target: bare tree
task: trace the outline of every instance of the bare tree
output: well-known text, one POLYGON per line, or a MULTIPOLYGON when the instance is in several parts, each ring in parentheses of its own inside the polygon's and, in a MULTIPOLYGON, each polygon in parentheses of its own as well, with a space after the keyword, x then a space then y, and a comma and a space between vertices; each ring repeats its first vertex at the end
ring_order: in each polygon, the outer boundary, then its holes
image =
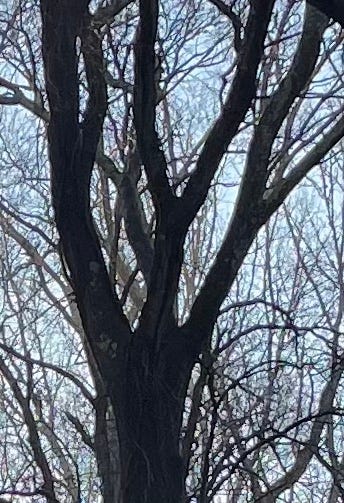
MULTIPOLYGON (((5 199, 1 200, 1 224, 9 240, 29 261, 39 280, 36 290, 80 337, 93 380, 94 396, 76 373, 31 355, 31 349, 25 348, 28 327, 19 320, 24 309, 13 306, 21 336, 21 351, 6 336, 0 349, 9 356, 0 359, 0 368, 16 410, 27 431, 34 460, 30 480, 40 479, 31 494, 53 502, 62 497, 58 471, 71 501, 80 501, 82 488, 75 459, 61 443, 52 417, 44 419, 33 389, 49 369, 81 390, 96 416, 95 431, 90 435, 80 412, 65 411, 65 419, 96 458, 105 502, 211 501, 224 490, 231 501, 271 501, 306 486, 320 465, 331 476, 329 502, 341 495, 342 462, 333 446, 340 433, 336 420, 342 410, 335 404, 343 370, 340 340, 342 301, 337 299, 335 321, 327 313, 327 300, 317 278, 328 278, 328 270, 313 256, 312 272, 304 248, 304 232, 285 198, 331 153, 343 136, 340 32, 327 16, 341 22, 339 3, 258 0, 233 2, 215 0, 160 3, 152 0, 102 2, 41 0, 40 4, 15 1, 3 19, 2 105, 18 105, 17 120, 38 128, 36 162, 42 177, 31 176, 25 162, 33 152, 16 159, 7 137, 2 163, 16 167, 17 178, 8 176, 5 199), (50 210, 36 213, 37 201, 46 201, 48 175, 45 163, 44 136, 47 128, 54 216, 60 240, 52 229, 50 210), (272 257, 279 253, 275 240, 287 233, 297 259, 286 275, 272 257), (331 351, 322 362, 316 355, 316 341, 324 341, 331 351), (39 46, 38 8, 41 14, 44 78, 39 46), (23 190, 27 212, 22 216, 18 182, 23 190), (313 296, 318 304, 306 315, 313 296), (264 274, 260 274, 259 260, 265 260, 264 274), (284 398, 294 402, 291 410, 284 398)), ((325 196, 336 254, 335 281, 342 282, 341 248, 330 203, 325 196)), ((15 259, 5 282, 13 281, 15 259)), ((24 293, 17 286, 18 307, 24 293)), ((13 302, 12 286, 5 303, 13 302)), ((45 406, 54 408, 54 400, 48 399, 45 406)), ((17 494, 8 486, 3 494, 17 494)), ((324 253, 320 234, 318 250, 324 253)), ((21 138, 25 147, 29 132, 21 138)))

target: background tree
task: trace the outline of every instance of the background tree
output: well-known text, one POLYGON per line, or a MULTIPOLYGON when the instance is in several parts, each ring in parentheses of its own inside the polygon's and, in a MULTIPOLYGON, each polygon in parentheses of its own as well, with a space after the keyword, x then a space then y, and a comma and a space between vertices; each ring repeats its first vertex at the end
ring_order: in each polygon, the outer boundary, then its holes
POLYGON ((38 6, 29 2, 14 3, 3 16, 2 105, 20 105, 15 114, 4 108, 3 121, 12 127, 3 133, 4 196, 2 201, 4 312, 1 370, 7 406, 14 410, 5 425, 9 440, 24 427, 27 443, 16 443, 7 455, 22 460, 16 472, 3 472, 4 493, 48 500, 94 498, 98 488, 93 465, 96 458, 104 501, 213 501, 223 490, 230 501, 275 501, 280 497, 289 502, 303 494, 314 499, 323 483, 332 502, 341 495, 342 461, 335 445, 341 437, 339 391, 341 384, 342 248, 338 231, 342 189, 336 166, 343 134, 340 34, 337 26, 312 6, 299 2, 168 2, 163 5, 148 1, 103 3, 71 2, 41 2, 44 85, 39 43, 38 6), (47 174, 44 137, 47 125, 54 210, 60 242, 52 225, 52 214, 47 202, 47 174), (327 211, 328 235, 314 219, 318 209, 303 202, 316 193, 319 207, 327 211), (65 405, 65 397, 79 395, 75 412, 65 405), (288 195, 303 179, 305 187, 282 206, 288 195), (67 350, 64 362, 58 346, 63 336, 67 350), (26 125, 12 137, 13 120, 26 125), (320 163, 322 169, 308 182, 309 171, 320 163), (82 441, 88 450, 82 461, 77 455, 82 441), (93 381, 84 382, 86 358, 93 381), (36 150, 27 145, 36 127, 36 150), (68 339, 67 326, 82 339, 68 339), (49 354, 44 346, 44 331, 49 338, 49 354), (82 464, 89 460, 89 474, 82 464))

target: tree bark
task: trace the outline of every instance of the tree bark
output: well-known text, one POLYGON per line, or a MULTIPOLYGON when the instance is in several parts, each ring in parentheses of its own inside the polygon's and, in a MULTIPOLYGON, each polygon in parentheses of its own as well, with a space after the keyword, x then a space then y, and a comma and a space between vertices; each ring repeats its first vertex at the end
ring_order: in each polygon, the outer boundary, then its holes
POLYGON ((123 381, 126 387, 123 416, 126 417, 126 422, 120 426, 120 438, 122 440, 122 481, 123 503, 157 503, 163 501, 170 503, 182 502, 184 492, 183 465, 180 446, 180 431, 185 397, 193 362, 192 352, 187 349, 178 329, 175 327, 169 330, 169 342, 163 345, 158 354, 147 342, 148 337, 138 336, 133 340, 128 360, 126 375, 123 381), (123 445, 123 439, 126 439, 126 446, 123 445))

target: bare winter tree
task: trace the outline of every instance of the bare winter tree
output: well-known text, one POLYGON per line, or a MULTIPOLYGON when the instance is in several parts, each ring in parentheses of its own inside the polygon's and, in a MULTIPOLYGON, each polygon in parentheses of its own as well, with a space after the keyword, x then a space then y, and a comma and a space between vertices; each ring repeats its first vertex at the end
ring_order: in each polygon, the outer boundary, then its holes
MULTIPOLYGON (((35 201, 46 200, 46 170, 32 178, 23 158, 18 165, 7 138, 2 161, 17 168, 30 212, 21 216, 19 187, 9 175, 5 189, 17 202, 14 210, 11 201, 1 201, 1 225, 5 232, 3 281, 9 286, 5 296, 9 319, 20 328, 22 351, 16 351, 17 338, 3 335, 0 369, 16 421, 8 429, 12 436, 23 420, 32 452, 29 474, 31 482, 39 478, 39 490, 31 490, 21 482, 20 494, 53 502, 66 495, 73 501, 81 501, 81 492, 88 490, 92 502, 92 475, 86 483, 78 473, 79 459, 65 447, 67 440, 56 435, 54 412, 59 400, 49 397, 50 416, 44 416, 35 390, 51 371, 81 391, 89 408, 95 413, 95 431, 89 434, 89 414, 64 410, 65 420, 96 458, 104 502, 211 502, 224 491, 229 501, 275 501, 282 496, 293 502, 293 492, 311 491, 314 478, 325 484, 329 503, 342 496, 343 462, 336 444, 341 435, 339 393, 344 364, 341 346, 342 310, 342 246, 337 227, 341 191, 335 164, 343 153, 339 144, 344 134, 341 38, 339 23, 343 23, 341 2, 256 0, 159 2, 154 0, 104 2, 41 0, 39 7, 35 2, 14 2, 3 18, 1 104, 18 106, 17 120, 24 123, 34 113, 37 130, 37 165, 45 163, 44 138, 47 129, 54 217, 59 237, 54 236, 49 208, 37 217, 35 201), (27 324, 21 321, 23 290, 16 282, 22 278, 21 263, 12 246, 31 261, 22 283, 27 287, 32 267, 40 279, 35 288, 62 318, 80 337, 93 380, 95 395, 76 373, 63 370, 67 363, 48 364, 25 347, 27 324), (306 219, 308 208, 299 212, 291 207, 312 192, 328 215, 327 247, 315 222, 297 222, 300 214, 306 219), (300 200, 285 201, 297 185, 310 185, 300 200), (287 240, 295 261, 279 252, 287 240), (333 299, 323 286, 322 278, 336 287, 333 299), (322 170, 309 181, 310 170, 319 164, 322 170), (312 232, 317 236, 317 247, 309 243, 312 232)), ((19 494, 6 486, 3 494, 19 494)))

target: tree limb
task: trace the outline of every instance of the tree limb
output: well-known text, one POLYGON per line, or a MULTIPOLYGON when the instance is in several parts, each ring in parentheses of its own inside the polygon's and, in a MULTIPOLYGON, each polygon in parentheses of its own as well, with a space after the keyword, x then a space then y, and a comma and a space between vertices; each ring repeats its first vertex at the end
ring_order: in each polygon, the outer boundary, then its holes
POLYGON ((238 131, 239 127, 245 116, 256 93, 256 75, 264 48, 264 41, 274 2, 269 0, 253 0, 245 30, 245 36, 238 57, 237 70, 232 85, 222 109, 221 113, 210 132, 199 155, 195 172, 191 175, 180 202, 181 210, 181 219, 188 227, 206 198, 211 183, 221 160, 228 146, 238 131))
POLYGON ((329 131, 325 133, 321 139, 314 146, 297 164, 286 177, 281 179, 274 187, 270 193, 266 201, 266 211, 269 216, 271 216, 296 186, 309 172, 312 168, 320 162, 323 158, 344 136, 344 116, 342 116, 329 131))
POLYGON ((157 132, 155 128, 156 110, 155 111, 157 93, 155 76, 157 56, 154 47, 156 41, 158 17, 158 0, 140 0, 140 20, 135 47, 134 117, 139 152, 147 174, 149 188, 152 195, 157 214, 157 220, 159 224, 163 207, 170 211, 174 198, 167 177, 167 162, 161 147, 157 132))
POLYGON ((42 474, 44 482, 42 490, 44 491, 48 503, 58 503, 55 494, 55 488, 54 479, 40 440, 34 417, 30 408, 28 399, 24 396, 16 379, 6 364, 3 358, 0 355, 0 370, 8 383, 11 390, 21 409, 26 425, 28 429, 30 444, 34 454, 34 459, 42 474))
POLYGON ((81 392, 88 401, 93 405, 95 399, 85 386, 83 382, 76 376, 70 372, 65 370, 58 366, 54 364, 48 363, 41 360, 38 360, 22 354, 5 344, 0 341, 0 349, 13 356, 25 362, 45 368, 53 371, 71 381, 81 392))
POLYGON ((308 441, 305 444, 304 448, 300 449, 293 465, 282 478, 271 486, 268 491, 261 499, 261 503, 274 503, 280 494, 291 487, 294 483, 298 481, 307 468, 311 459, 317 451, 323 429, 328 417, 327 413, 329 413, 333 407, 333 403, 344 368, 343 360, 333 369, 331 377, 321 393, 320 401, 318 411, 318 418, 314 419, 308 441))
POLYGON ((130 337, 130 327, 124 315, 117 296, 112 288, 91 214, 89 189, 93 165, 107 107, 107 101, 101 40, 96 32, 92 30, 87 9, 88 2, 84 0, 74 1, 72 5, 68 0, 55 1, 41 0, 43 55, 50 109, 50 121, 48 129, 49 152, 52 169, 52 191, 56 222, 60 234, 63 252, 71 272, 72 283, 86 336, 103 375, 110 386, 115 386, 115 377, 119 372, 119 366, 112 364, 119 354, 124 355, 130 337), (76 37, 81 36, 88 87, 88 101, 83 121, 79 125, 79 102, 78 59, 76 49, 76 37))
POLYGON ((209 334, 217 317, 220 306, 233 282, 240 267, 259 229, 273 213, 267 213, 264 198, 263 198, 268 175, 268 165, 273 141, 287 114, 292 103, 306 85, 314 69, 319 52, 322 34, 327 24, 327 18, 312 7, 307 6, 303 34, 289 72, 283 80, 277 90, 271 98, 256 129, 247 157, 246 167, 243 175, 235 209, 226 235, 214 263, 207 276, 203 286, 191 310, 189 321, 185 325, 186 330, 190 330, 195 338, 203 339, 206 335, 200 333, 199 326, 204 327, 205 333, 209 334))
POLYGON ((331 18, 338 23, 344 28, 344 0, 307 0, 309 4, 314 6, 327 16, 331 18))

